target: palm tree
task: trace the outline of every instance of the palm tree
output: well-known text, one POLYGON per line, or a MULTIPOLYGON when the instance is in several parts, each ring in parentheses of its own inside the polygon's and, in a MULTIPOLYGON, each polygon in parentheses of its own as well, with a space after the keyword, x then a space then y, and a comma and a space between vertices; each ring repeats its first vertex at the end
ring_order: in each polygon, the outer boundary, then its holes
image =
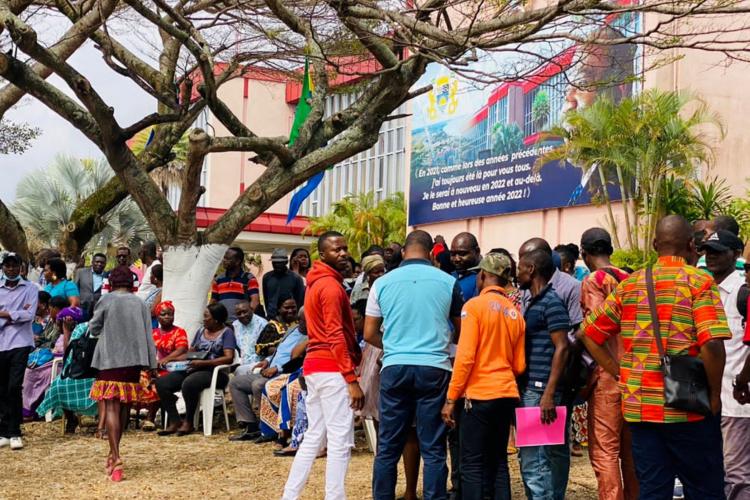
POLYGON ((510 154, 524 148, 523 133, 518 124, 512 123, 496 123, 493 128, 492 133, 493 155, 499 155, 510 154))
MULTIPOLYGON (((16 198, 12 211, 24 227, 32 242, 41 246, 65 249, 67 236, 74 228, 71 227, 71 216, 77 205, 93 193, 102 188, 113 175, 113 171, 104 159, 78 159, 70 156, 58 155, 49 167, 31 173, 22 179, 17 187, 16 198)), ((102 214, 100 223, 101 231, 91 239, 82 252, 104 251, 114 246, 125 246, 134 247, 153 236, 145 219, 133 201, 129 197, 106 214, 102 214)), ((76 258, 68 254, 68 258, 76 258)))
POLYGON ((376 203, 373 191, 346 197, 334 204, 330 213, 324 216, 312 218, 305 231, 306 234, 317 234, 330 230, 338 231, 346 237, 352 256, 358 260, 365 249, 374 244, 383 246, 392 242, 403 242, 406 231, 406 214, 404 197, 403 193, 396 193, 390 197, 376 203))
POLYGON ((718 117, 709 111, 705 103, 687 93, 665 92, 654 89, 615 104, 607 98, 599 98, 591 106, 567 113, 564 126, 554 127, 548 134, 564 138, 564 143, 539 161, 566 159, 585 171, 596 166, 599 170, 602 194, 608 206, 610 221, 615 222, 605 186, 614 178, 620 188, 625 205, 624 210, 630 247, 636 248, 628 210, 631 186, 636 186, 632 197, 634 210, 633 219, 641 230, 640 250, 650 249, 657 221, 666 213, 667 208, 663 194, 669 179, 691 179, 699 165, 713 162, 713 153, 704 125, 715 125, 723 138, 724 129, 718 117), (692 112, 684 109, 691 104, 692 112))

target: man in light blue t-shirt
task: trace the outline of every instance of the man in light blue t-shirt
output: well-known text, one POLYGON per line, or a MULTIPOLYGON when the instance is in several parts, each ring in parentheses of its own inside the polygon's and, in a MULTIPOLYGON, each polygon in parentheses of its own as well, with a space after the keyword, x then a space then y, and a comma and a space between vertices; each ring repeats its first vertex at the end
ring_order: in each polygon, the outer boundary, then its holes
POLYGON ((377 280, 371 288, 367 303, 364 336, 366 341, 384 351, 380 384, 380 420, 377 455, 375 459, 373 482, 373 495, 376 500, 394 498, 397 479, 397 465, 401 456, 408 431, 416 417, 420 452, 424 461, 424 498, 442 500, 447 497, 446 430, 440 414, 446 395, 451 372, 450 345, 453 335, 458 336, 463 299, 457 279, 430 265, 430 253, 433 243, 431 235, 418 229, 408 235, 403 251, 404 259, 400 266, 377 280))

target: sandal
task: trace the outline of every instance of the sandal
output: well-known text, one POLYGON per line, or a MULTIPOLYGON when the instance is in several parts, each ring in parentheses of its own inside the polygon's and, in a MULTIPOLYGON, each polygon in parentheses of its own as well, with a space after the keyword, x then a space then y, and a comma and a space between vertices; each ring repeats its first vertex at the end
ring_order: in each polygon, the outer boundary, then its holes
POLYGON ((152 432, 156 430, 156 426, 154 422, 149 420, 144 420, 142 424, 141 425, 141 430, 145 432, 152 432))
POLYGON ((124 466, 122 460, 119 460, 113 464, 112 470, 109 476, 110 480, 114 482, 121 482, 124 478, 124 466))

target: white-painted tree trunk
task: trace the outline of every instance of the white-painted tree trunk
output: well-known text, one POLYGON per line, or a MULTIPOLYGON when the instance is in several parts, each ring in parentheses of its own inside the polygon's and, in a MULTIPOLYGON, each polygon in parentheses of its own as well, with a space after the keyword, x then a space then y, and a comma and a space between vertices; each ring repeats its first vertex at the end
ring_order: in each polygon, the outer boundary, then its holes
POLYGON ((229 245, 213 244, 198 246, 177 246, 165 248, 163 252, 163 273, 164 283, 162 295, 162 300, 171 300, 175 307, 175 319, 174 324, 185 329, 191 342, 198 328, 202 325, 203 312, 208 301, 212 280, 229 245))

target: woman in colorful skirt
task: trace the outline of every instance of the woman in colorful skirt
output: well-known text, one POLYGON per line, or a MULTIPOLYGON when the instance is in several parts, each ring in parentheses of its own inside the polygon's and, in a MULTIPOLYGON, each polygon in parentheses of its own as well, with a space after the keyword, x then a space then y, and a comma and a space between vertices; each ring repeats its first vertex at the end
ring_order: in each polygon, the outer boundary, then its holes
POLYGON ((114 482, 122 481, 124 472, 119 446, 129 415, 130 406, 138 401, 141 388, 139 381, 141 369, 156 369, 156 351, 151 331, 151 317, 147 306, 132 293, 133 275, 126 266, 119 266, 110 272, 109 281, 113 292, 102 296, 88 325, 91 335, 99 338, 91 365, 99 371, 91 390, 91 398, 96 401, 104 401, 105 407, 107 432, 110 450, 106 463, 107 476, 114 482))
POLYGON ((184 360, 189 347, 187 334, 185 330, 173 324, 174 320, 175 309, 172 301, 164 301, 157 304, 151 309, 158 321, 158 327, 153 329, 152 333, 157 355, 158 370, 154 372, 146 370, 142 371, 140 381, 142 390, 138 406, 148 408, 148 416, 140 428, 145 431, 154 431, 156 427, 154 422, 156 413, 160 405, 160 400, 155 385, 155 379, 169 373, 165 367, 169 362, 184 360))

